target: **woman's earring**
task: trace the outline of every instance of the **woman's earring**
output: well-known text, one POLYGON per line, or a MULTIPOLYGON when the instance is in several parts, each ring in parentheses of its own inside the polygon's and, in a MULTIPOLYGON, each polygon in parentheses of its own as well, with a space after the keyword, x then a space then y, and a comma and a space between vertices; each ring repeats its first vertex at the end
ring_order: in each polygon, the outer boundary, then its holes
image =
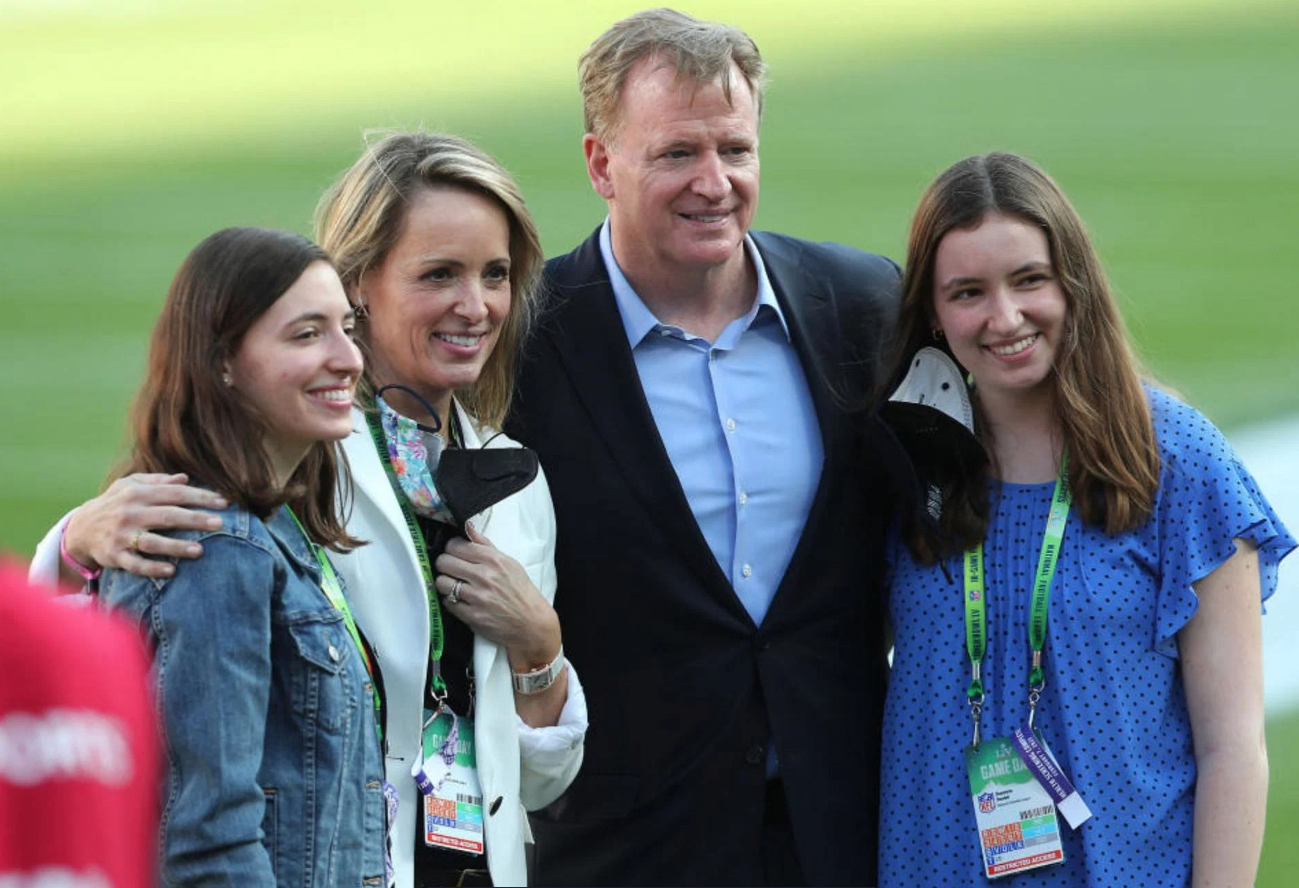
POLYGON ((941 328, 935 327, 937 328, 933 328, 931 332, 933 340, 937 341, 941 341, 944 337, 944 332, 941 328))
POLYGON ((363 296, 358 292, 354 311, 356 319, 364 319, 368 317, 368 311, 363 300, 363 296))
POLYGON ((226 387, 233 387, 233 381, 229 373, 222 373, 222 381, 226 387))

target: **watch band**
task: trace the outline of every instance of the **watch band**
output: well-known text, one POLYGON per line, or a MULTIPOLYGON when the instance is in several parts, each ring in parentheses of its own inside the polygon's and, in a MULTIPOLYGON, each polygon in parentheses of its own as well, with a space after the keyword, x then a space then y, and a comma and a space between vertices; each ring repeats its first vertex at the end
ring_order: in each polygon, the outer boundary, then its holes
POLYGON ((92 570, 79 562, 69 553, 66 547, 66 539, 64 534, 60 534, 60 540, 59 549, 62 560, 75 571, 89 584, 97 581, 102 572, 102 567, 92 570))
POLYGON ((514 690, 518 693, 525 695, 531 695, 541 693, 552 686, 562 671, 565 664, 564 652, 561 644, 560 650, 550 664, 537 670, 526 672, 513 672, 512 677, 514 690))

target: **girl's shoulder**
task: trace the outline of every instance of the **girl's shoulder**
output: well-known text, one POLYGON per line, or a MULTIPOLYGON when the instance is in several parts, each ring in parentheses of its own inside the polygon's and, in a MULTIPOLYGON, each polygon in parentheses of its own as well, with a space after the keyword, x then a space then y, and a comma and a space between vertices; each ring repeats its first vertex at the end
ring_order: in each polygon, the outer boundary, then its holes
POLYGON ((263 556, 278 557, 278 546, 264 521, 246 509, 233 504, 222 510, 198 509, 193 510, 221 518, 221 527, 213 529, 176 529, 155 531, 162 535, 177 539, 198 542, 203 546, 203 555, 195 561, 172 559, 178 570, 171 577, 157 578, 141 577, 119 569, 105 569, 100 581, 101 594, 111 588, 118 594, 124 594, 133 587, 152 588, 158 592, 177 583, 211 580, 213 573, 228 570, 230 559, 249 556, 261 561, 263 556))
POLYGON ((1233 464, 1237 461, 1234 451, 1224 435, 1204 414, 1175 395, 1150 383, 1144 385, 1150 407, 1152 423, 1161 460, 1167 470, 1195 473, 1233 464))

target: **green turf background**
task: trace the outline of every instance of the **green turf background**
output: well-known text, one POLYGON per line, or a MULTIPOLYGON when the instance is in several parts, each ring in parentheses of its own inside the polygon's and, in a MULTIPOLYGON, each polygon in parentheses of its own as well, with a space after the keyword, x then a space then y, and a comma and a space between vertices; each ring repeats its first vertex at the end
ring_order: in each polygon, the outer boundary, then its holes
MULTIPOLYGON (((144 343, 171 275, 189 248, 210 231, 229 224, 275 225, 306 231, 319 191, 356 155, 367 127, 420 125, 454 130, 477 140, 517 174, 551 253, 568 248, 597 225, 603 210, 586 183, 580 160, 581 113, 574 83, 575 56, 597 32, 636 5, 602 0, 582 5, 518 0, 456 5, 423 2, 104 0, 0 0, 0 545, 27 555, 45 527, 98 486, 120 444, 124 409, 140 377, 144 343)), ((1002 147, 1031 155, 1057 177, 1092 228, 1138 344, 1152 369, 1226 427, 1299 412, 1299 356, 1291 255, 1299 197, 1299 8, 1280 2, 1078 0, 1057 4, 1012 0, 815 0, 775 3, 717 1, 687 6, 694 14, 733 21, 752 32, 774 70, 762 134, 763 190, 757 225, 901 256, 909 212, 932 175, 965 154, 1002 147)), ((1299 717, 1269 722, 1274 777, 1262 888, 1295 884, 1299 845, 1284 839, 1299 829, 1299 717)))

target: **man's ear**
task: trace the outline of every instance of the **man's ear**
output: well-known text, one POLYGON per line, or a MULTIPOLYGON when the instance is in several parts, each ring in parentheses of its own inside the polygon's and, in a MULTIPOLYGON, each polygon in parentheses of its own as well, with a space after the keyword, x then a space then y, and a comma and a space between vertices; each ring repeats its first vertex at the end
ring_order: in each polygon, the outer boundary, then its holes
POLYGON ((613 199, 614 195, 612 180, 609 174, 610 154, 610 149, 602 140, 592 133, 587 133, 583 139, 583 145, 588 175, 594 189, 601 197, 607 200, 613 199))

